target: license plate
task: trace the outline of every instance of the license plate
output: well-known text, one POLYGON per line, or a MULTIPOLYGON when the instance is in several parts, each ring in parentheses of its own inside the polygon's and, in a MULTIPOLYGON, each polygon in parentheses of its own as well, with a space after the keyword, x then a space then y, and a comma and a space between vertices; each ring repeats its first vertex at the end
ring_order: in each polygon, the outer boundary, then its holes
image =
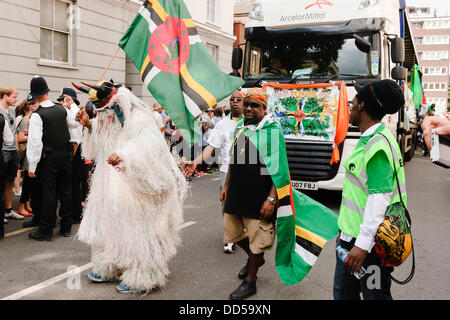
POLYGON ((310 182, 296 181, 292 181, 291 184, 294 189, 305 190, 318 190, 318 183, 310 182))

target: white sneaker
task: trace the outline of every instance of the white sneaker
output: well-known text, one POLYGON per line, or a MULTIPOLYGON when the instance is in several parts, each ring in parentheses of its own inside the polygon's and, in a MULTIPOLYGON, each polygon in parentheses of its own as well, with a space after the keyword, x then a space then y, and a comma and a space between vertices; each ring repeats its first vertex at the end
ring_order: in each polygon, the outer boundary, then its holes
POLYGON ((5 218, 9 219, 20 220, 24 220, 24 216, 21 215, 16 212, 17 211, 12 210, 10 213, 6 213, 5 211, 5 218))
POLYGON ((233 248, 234 250, 234 244, 232 243, 226 243, 228 244, 224 244, 224 253, 232 253, 234 252, 233 248))

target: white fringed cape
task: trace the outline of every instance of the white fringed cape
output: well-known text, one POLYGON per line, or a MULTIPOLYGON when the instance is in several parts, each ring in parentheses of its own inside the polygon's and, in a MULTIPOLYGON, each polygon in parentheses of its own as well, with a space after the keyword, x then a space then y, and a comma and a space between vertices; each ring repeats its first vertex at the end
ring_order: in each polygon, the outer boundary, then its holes
POLYGON ((169 271, 168 262, 176 253, 177 246, 180 242, 180 229, 183 222, 183 203, 187 189, 187 183, 173 158, 153 116, 152 110, 125 88, 120 88, 109 104, 118 103, 125 117, 124 125, 122 126, 113 110, 99 112, 93 121, 91 130, 85 129, 82 146, 83 157, 95 161, 96 166, 91 181, 91 186, 81 224, 77 235, 78 239, 92 246, 93 271, 108 279, 119 278, 136 292, 147 292, 156 287, 165 286, 169 271), (107 164, 107 159, 113 153, 117 153, 121 160, 121 172, 107 164))

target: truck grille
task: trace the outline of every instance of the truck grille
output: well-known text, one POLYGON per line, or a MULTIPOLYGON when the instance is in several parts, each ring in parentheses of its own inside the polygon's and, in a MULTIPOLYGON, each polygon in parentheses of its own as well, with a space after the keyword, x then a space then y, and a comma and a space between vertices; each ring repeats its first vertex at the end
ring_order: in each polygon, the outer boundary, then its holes
MULTIPOLYGON (((292 142, 286 141, 287 154, 291 177, 291 180, 296 181, 309 181, 314 182, 332 180, 336 175, 339 168, 339 164, 330 165, 333 149, 333 144, 329 143, 305 142, 292 142)), ((342 155, 342 143, 339 148, 342 155)))

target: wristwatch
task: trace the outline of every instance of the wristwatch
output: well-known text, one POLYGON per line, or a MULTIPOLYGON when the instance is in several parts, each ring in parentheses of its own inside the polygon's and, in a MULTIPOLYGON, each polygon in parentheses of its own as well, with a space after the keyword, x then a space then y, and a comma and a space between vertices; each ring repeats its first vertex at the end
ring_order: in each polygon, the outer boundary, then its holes
POLYGON ((274 205, 278 204, 277 203, 277 200, 269 196, 268 198, 267 196, 267 200, 268 200, 274 205))

